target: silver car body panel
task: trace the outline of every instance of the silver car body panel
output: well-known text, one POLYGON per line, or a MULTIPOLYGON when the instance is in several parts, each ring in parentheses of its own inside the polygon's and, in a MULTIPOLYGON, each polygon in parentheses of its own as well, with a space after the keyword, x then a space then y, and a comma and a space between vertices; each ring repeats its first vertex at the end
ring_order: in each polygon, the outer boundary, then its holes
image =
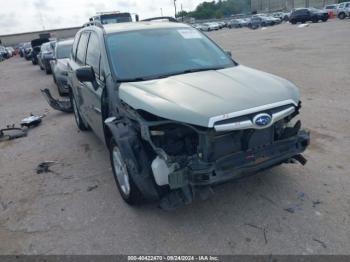
POLYGON ((299 93, 298 89, 295 85, 288 81, 268 73, 263 72, 240 65, 224 69, 177 75, 162 79, 137 82, 122 83, 119 88, 119 93, 120 99, 136 110, 143 110, 147 112, 167 119, 206 127, 213 128, 216 122, 231 118, 245 115, 289 104, 297 106, 299 102, 299 93))

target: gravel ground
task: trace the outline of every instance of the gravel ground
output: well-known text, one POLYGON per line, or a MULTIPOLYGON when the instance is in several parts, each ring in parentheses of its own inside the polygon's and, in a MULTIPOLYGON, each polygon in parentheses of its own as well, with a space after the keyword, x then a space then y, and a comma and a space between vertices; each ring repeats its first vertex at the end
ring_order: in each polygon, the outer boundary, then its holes
POLYGON ((55 89, 51 76, 47 76, 36 66, 20 58, 13 58, 0 64, 0 126, 19 122, 30 113, 47 114, 41 126, 31 130, 26 138, 0 143, 0 254, 169 254, 322 254, 350 254, 350 173, 350 120, 349 116, 350 86, 350 19, 316 24, 303 28, 286 24, 262 30, 251 31, 247 29, 223 30, 208 34, 226 49, 232 51, 234 58, 240 63, 279 75, 292 81, 300 87, 304 104, 301 117, 305 127, 311 131, 312 143, 305 155, 309 161, 305 167, 298 165, 284 165, 243 180, 223 185, 215 189, 215 195, 207 201, 197 201, 191 205, 169 213, 160 210, 154 205, 132 208, 123 203, 113 180, 106 147, 91 133, 79 132, 71 115, 64 114, 50 109, 39 92, 39 88, 55 89), (40 162, 53 160, 59 163, 52 168, 52 173, 36 174, 35 169, 40 162))

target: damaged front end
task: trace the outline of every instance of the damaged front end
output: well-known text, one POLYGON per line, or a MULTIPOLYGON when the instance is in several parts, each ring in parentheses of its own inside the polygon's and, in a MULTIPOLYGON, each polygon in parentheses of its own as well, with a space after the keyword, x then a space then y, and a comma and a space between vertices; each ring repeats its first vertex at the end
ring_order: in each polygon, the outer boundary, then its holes
POLYGON ((161 208, 170 209, 192 202, 195 195, 205 198, 210 194, 213 185, 240 178, 245 175, 250 174, 284 163, 293 163, 297 161, 304 165, 306 161, 301 154, 309 144, 309 133, 301 129, 300 120, 293 124, 291 120, 299 113, 300 106, 289 105, 264 111, 263 114, 271 115, 271 122, 259 127, 259 122, 257 118, 262 112, 256 112, 252 114, 216 122, 213 128, 207 128, 163 119, 143 111, 133 109, 124 104, 125 113, 133 124, 137 126, 143 140, 147 142, 154 152, 154 158, 151 166, 156 184, 161 187, 168 187, 169 191, 161 200, 161 208))

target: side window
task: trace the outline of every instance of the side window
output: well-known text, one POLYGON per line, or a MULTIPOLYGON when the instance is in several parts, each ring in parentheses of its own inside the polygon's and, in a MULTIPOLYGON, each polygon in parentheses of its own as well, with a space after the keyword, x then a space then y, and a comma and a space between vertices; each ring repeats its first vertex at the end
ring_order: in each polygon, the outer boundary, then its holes
POLYGON ((98 36, 94 33, 91 33, 88 45, 86 59, 86 64, 92 66, 94 70, 95 74, 100 75, 100 54, 101 54, 98 36))
MULTIPOLYGON (((76 52, 80 37, 80 34, 76 34, 72 48, 71 55, 72 59, 75 60, 76 58, 76 52)), ((56 56, 57 54, 57 49, 56 51, 56 56)))
POLYGON ((347 2, 346 7, 350 7, 350 3, 348 3, 347 2))
POLYGON ((89 33, 85 32, 81 34, 80 40, 77 48, 76 59, 77 63, 84 64, 85 64, 86 49, 89 37, 89 33))

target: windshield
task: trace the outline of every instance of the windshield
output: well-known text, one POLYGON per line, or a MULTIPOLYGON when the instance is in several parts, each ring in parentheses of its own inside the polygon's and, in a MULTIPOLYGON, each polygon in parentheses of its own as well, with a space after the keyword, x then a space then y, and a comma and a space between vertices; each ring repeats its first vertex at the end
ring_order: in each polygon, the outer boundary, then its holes
POLYGON ((114 34, 107 37, 107 47, 109 54, 112 68, 115 74, 120 81, 140 81, 148 79, 163 77, 194 71, 217 69, 234 66, 235 64, 232 59, 209 39, 195 29, 189 28, 168 28, 166 29, 157 29, 134 31, 114 34))
POLYGON ((57 59, 60 59, 69 58, 72 47, 72 45, 58 45, 57 48, 57 59))

